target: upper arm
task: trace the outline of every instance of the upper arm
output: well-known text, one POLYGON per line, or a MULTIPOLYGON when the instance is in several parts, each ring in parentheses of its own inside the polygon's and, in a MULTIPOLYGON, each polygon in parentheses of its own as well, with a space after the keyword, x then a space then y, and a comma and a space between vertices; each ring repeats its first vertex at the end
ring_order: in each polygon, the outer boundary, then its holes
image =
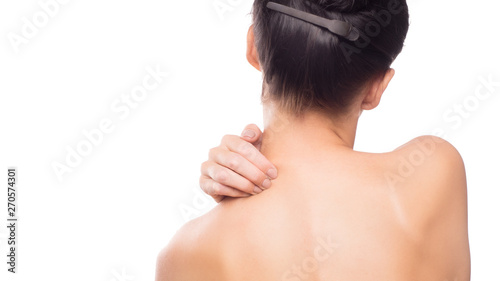
POLYGON ((220 276, 218 271, 221 267, 216 257, 217 253, 216 244, 213 240, 213 233, 203 227, 202 223, 203 216, 190 222, 183 226, 174 236, 168 245, 158 254, 156 268, 156 281, 207 281, 216 280, 220 276))
POLYGON ((156 271, 156 281, 171 281, 182 280, 182 273, 184 266, 185 268, 184 262, 189 255, 189 249, 183 247, 183 241, 178 237, 182 235, 183 229, 180 229, 177 233, 166 247, 160 251, 157 258, 156 271))
POLYGON ((422 184, 421 189, 423 189, 425 195, 434 199, 441 209, 445 206, 456 207, 466 205, 467 189, 465 165, 460 154, 454 146, 448 142, 438 137, 432 136, 425 136, 414 139, 411 143, 408 157, 411 162, 418 162, 417 158, 423 157, 421 168, 416 167, 416 176, 422 179, 415 182, 422 184))
POLYGON ((435 196, 434 214, 430 216, 428 233, 429 235, 429 242, 425 250, 430 259, 437 263, 444 263, 450 270, 450 275, 459 280, 469 280, 470 276, 470 255, 468 235, 467 184, 465 166, 462 158, 458 151, 450 143, 443 141, 437 146, 435 163, 430 163, 431 167, 435 172, 431 178, 436 182, 433 188, 437 190, 432 192, 435 196))
POLYGON ((409 187, 410 191, 407 199, 414 212, 419 214, 419 226, 422 232, 422 253, 428 263, 442 266, 449 269, 451 275, 459 273, 457 277, 466 279, 470 272, 470 256, 468 236, 467 209, 467 192, 466 173, 463 159, 454 146, 440 138, 431 136, 424 136, 414 140, 402 148, 402 152, 411 164, 412 159, 415 165, 417 157, 425 156, 421 161, 420 166, 416 166, 414 174, 409 187))
POLYGON ((175 255, 174 250, 171 246, 170 243, 166 248, 162 249, 157 258, 156 269, 155 279, 156 281, 160 281, 175 280, 171 274, 175 255))
POLYGON ((410 205, 414 207, 414 212, 418 212, 424 216, 428 222, 448 216, 452 216, 457 220, 466 221, 467 209, 467 188, 465 167, 461 156, 454 146, 448 142, 440 138, 432 136, 423 136, 413 140, 398 151, 397 159, 404 168, 398 167, 398 171, 406 172, 407 180, 403 182, 396 191, 406 196, 406 202, 410 205))

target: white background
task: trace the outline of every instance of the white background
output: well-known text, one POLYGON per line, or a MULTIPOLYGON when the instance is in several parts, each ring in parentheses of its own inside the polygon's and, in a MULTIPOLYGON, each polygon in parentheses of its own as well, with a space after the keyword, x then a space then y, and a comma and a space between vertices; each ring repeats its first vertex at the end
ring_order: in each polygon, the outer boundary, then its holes
MULTIPOLYGON (((95 280, 110 281, 153 280, 156 255, 185 220, 208 211, 214 205, 198 194, 199 165, 206 160, 209 148, 217 145, 224 134, 239 134, 246 124, 255 123, 261 127, 260 74, 247 64, 245 57, 246 33, 250 23, 251 0, 164 1, 152 0, 119 1, 71 0, 62 5, 34 35, 16 48, 9 39, 15 34, 21 37, 25 17, 30 21, 43 10, 37 1, 0 1, 0 165, 2 188, 0 194, 2 225, 0 229, 0 280, 95 280), (18 167, 18 275, 7 274, 6 188, 8 166, 18 167), (54 162, 66 165, 67 147, 74 149, 86 139, 82 130, 94 131, 104 119, 112 120, 114 131, 105 134, 101 142, 59 181, 53 167, 54 162), (148 74, 147 66, 171 73, 155 90, 148 93, 125 118, 110 107, 123 96, 129 96, 148 74), (218 2, 231 6, 230 10, 218 13, 213 5, 218 2)), ((500 25, 497 1, 410 0, 411 25, 405 48, 394 65, 397 73, 379 108, 361 117, 356 149, 374 152, 388 151, 419 135, 431 134, 440 128, 463 155, 468 173, 469 223, 473 280, 499 280, 500 274, 496 268, 500 263, 500 181, 498 177, 500 153, 500 86, 494 86, 488 98, 478 101, 474 96, 482 78, 500 82, 498 29, 500 25), (467 118, 454 110, 465 103, 467 118)))

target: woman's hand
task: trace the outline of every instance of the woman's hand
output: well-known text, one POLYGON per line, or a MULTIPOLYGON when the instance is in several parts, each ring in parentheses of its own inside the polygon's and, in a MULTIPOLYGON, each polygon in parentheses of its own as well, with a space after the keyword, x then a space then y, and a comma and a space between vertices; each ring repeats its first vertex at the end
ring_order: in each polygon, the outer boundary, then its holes
POLYGON ((241 137, 233 135, 227 135, 223 137, 220 146, 211 149, 209 153, 209 159, 201 165, 201 170, 200 185, 203 191, 213 197, 216 202, 220 202, 226 197, 246 197, 258 194, 271 187, 271 180, 277 178, 277 169, 259 152, 262 139, 262 133, 258 126, 252 124, 247 126, 243 132, 241 137))

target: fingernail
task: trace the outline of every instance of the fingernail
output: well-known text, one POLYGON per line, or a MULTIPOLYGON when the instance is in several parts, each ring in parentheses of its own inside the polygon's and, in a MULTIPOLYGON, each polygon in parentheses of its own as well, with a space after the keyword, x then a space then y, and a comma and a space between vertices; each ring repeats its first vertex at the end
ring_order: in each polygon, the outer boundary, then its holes
POLYGON ((267 176, 268 176, 272 179, 276 179, 278 175, 277 174, 277 170, 273 168, 271 170, 270 168, 267 172, 267 176))
POLYGON ((254 131, 252 130, 245 130, 244 132, 243 130, 242 137, 250 138, 254 138, 256 135, 254 131))
POLYGON ((256 186, 254 188, 254 193, 256 194, 260 194, 263 190, 256 186))
POLYGON ((266 190, 267 189, 271 187, 271 181, 269 179, 265 179, 262 184, 262 188, 263 186, 266 190))

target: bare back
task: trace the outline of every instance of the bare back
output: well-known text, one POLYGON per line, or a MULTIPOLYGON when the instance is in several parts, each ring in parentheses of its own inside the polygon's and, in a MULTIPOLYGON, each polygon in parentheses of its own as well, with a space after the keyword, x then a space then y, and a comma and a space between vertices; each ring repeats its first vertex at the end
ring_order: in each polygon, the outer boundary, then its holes
POLYGON ((280 175, 271 188, 258 196, 242 199, 227 199, 206 215, 193 221, 183 228, 165 251, 163 260, 166 280, 257 280, 261 281, 282 280, 356 280, 385 281, 392 280, 461 281, 470 280, 470 260, 468 243, 465 174, 461 158, 451 145, 431 137, 424 137, 413 141, 392 153, 372 154, 343 150, 324 150, 293 162, 270 159, 279 169, 280 175))

